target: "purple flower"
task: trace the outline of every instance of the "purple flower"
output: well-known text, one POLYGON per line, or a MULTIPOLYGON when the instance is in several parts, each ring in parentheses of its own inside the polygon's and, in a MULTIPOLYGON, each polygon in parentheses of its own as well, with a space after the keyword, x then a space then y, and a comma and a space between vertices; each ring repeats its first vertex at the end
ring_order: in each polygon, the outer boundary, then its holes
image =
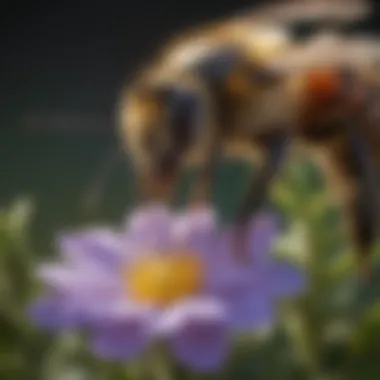
POLYGON ((97 356, 107 359, 127 360, 141 353, 155 339, 165 340, 178 361, 196 371, 213 371, 220 368, 227 357, 231 333, 259 329, 272 324, 275 319, 275 300, 279 297, 296 295, 305 288, 305 279, 302 272, 288 264, 274 260, 270 255, 271 245, 277 234, 276 218, 263 215, 251 223, 249 234, 249 261, 243 266, 234 259, 230 242, 231 232, 218 230, 213 210, 207 209, 189 211, 185 213, 173 213, 163 206, 155 205, 138 211, 128 218, 124 227, 119 231, 103 228, 86 230, 79 233, 62 236, 58 245, 63 258, 59 264, 44 264, 39 267, 38 276, 45 285, 45 294, 33 304, 30 311, 34 321, 43 327, 53 329, 75 328, 84 329, 88 332, 92 349, 97 356))

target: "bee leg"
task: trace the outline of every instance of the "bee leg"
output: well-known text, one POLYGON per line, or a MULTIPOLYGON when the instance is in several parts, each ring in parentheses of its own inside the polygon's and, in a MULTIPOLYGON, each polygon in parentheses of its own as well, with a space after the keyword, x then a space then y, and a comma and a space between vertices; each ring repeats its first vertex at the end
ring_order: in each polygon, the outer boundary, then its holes
POLYGON ((353 128, 349 131, 348 142, 345 151, 341 152, 336 158, 341 171, 346 174, 346 185, 350 190, 346 196, 346 204, 345 206, 350 228, 355 246, 357 251, 359 264, 359 269, 364 275, 368 275, 370 254, 377 236, 378 222, 378 188, 376 180, 377 176, 377 170, 376 165, 371 156, 370 148, 357 128, 353 128))
POLYGON ((248 187, 248 192, 240 206, 237 213, 235 232, 233 236, 233 244, 239 260, 244 260, 248 258, 246 250, 246 236, 249 219, 263 203, 267 194, 270 183, 275 174, 279 171, 280 165, 287 151, 289 143, 289 134, 285 132, 277 132, 268 134, 259 139, 264 150, 265 158, 265 163, 261 168, 257 176, 253 177, 248 187))
POLYGON ((356 247, 359 272, 367 278, 370 274, 370 265, 369 260, 377 234, 377 219, 375 213, 375 211, 377 204, 372 197, 368 197, 368 191, 363 188, 361 185, 357 190, 356 196, 350 200, 350 203, 346 206, 352 233, 354 245, 356 247))
POLYGON ((211 200, 211 196, 213 177, 217 161, 221 154, 221 145, 219 139, 216 139, 210 149, 207 155, 196 180, 194 187, 191 192, 189 200, 191 207, 197 207, 211 200))

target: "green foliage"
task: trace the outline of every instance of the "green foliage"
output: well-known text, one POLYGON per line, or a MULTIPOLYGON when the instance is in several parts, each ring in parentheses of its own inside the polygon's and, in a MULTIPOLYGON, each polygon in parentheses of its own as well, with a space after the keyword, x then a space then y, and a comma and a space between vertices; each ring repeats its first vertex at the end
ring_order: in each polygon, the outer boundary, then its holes
MULTIPOLYGON (((233 218, 240 201, 247 190, 250 178, 255 175, 255 170, 239 160, 234 162, 220 162, 215 169, 211 197, 211 201, 218 211, 221 223, 229 223, 233 218)), ((197 180, 198 170, 194 169, 184 174, 180 182, 177 196, 173 203, 178 207, 183 207, 187 204, 192 187, 197 180)))
MULTIPOLYGON (((164 379, 195 379, 199 377, 212 379, 309 380, 329 379, 336 380, 377 380, 380 376, 380 266, 375 267, 374 280, 371 284, 361 283, 355 274, 352 255, 346 238, 340 231, 341 216, 339 210, 331 204, 325 190, 321 173, 309 162, 293 163, 276 183, 267 202, 284 217, 283 233, 276 246, 276 254, 300 265, 310 276, 309 288, 306 294, 293 302, 279 304, 279 323, 275 331, 270 331, 260 336, 245 336, 238 339, 231 359, 223 373, 215 376, 197 376, 180 369, 164 355, 155 353, 127 366, 99 362, 89 355, 80 336, 69 334, 53 336, 36 331, 28 322, 25 310, 36 289, 33 277, 36 257, 30 248, 29 232, 33 214, 31 204, 28 200, 18 201, 0 212, 0 378, 9 380, 24 379, 49 380, 164 379)), ((213 200, 223 222, 230 222, 255 170, 240 162, 222 163, 216 172, 213 200)), ((184 204, 196 173, 190 173, 184 179, 176 201, 179 206, 184 204)))

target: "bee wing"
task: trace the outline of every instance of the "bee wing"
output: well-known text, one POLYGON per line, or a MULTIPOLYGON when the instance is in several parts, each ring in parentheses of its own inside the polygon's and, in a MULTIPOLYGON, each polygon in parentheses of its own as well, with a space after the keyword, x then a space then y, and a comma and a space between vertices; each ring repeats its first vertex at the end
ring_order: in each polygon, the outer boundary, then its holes
POLYGON ((350 50, 351 57, 357 56, 358 58, 362 57, 363 61, 369 66, 378 68, 380 61, 380 40, 374 36, 370 36, 362 35, 364 36, 359 36, 354 39, 347 45, 350 50))
POLYGON ((348 67, 358 69, 364 67, 373 65, 380 57, 380 44, 377 40, 368 38, 347 39, 337 34, 329 33, 324 33, 323 35, 319 35, 314 39, 306 44, 295 46, 269 62, 268 63, 268 68, 286 74, 296 73, 304 70, 308 70, 317 67, 348 67))
POLYGON ((360 0, 293 0, 291 1, 281 1, 277 3, 256 8, 255 10, 241 15, 242 17, 280 23, 285 25, 297 22, 330 21, 341 23, 350 22, 354 22, 365 18, 370 14, 372 7, 368 1, 360 0))

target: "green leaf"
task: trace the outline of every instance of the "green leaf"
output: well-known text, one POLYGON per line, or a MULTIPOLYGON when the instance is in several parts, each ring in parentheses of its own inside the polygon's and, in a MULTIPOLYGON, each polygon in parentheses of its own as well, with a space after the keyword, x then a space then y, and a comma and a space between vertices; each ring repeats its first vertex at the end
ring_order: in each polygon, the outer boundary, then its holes
POLYGON ((8 224, 9 230, 14 232, 21 233, 25 231, 29 226, 28 224, 30 221, 34 211, 33 203, 29 198, 24 197, 17 200, 12 204, 8 212, 8 224))
POLYGON ((380 355, 380 303, 378 303, 367 310, 360 323, 356 331, 352 336, 349 348, 349 355, 347 359, 346 374, 346 378, 350 380, 357 380, 362 379, 375 380, 379 378, 380 368, 380 363, 379 359, 380 355))

